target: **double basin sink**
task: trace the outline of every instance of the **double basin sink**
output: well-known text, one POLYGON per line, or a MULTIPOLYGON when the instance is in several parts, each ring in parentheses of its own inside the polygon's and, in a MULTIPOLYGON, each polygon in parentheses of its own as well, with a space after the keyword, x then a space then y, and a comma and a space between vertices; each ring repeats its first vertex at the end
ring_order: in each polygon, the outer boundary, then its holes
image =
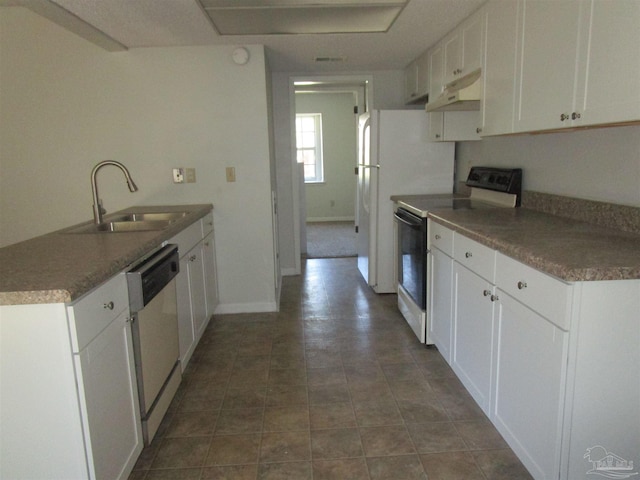
POLYGON ((187 216, 190 212, 145 212, 143 213, 131 213, 115 214, 105 217, 105 221, 99 224, 93 223, 84 224, 65 230, 65 233, 75 234, 92 233, 110 233, 163 230, 174 222, 187 216))

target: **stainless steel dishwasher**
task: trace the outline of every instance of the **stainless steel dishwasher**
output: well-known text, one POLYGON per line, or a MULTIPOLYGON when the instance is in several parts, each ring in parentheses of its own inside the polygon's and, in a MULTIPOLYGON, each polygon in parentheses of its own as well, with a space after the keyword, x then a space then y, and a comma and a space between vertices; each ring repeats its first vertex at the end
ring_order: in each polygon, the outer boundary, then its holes
POLYGON ((169 244, 136 264, 127 273, 130 309, 132 316, 132 332, 143 433, 145 445, 150 445, 181 381, 181 371, 178 360, 179 354, 178 325, 175 278, 179 271, 179 258, 177 245, 169 244))

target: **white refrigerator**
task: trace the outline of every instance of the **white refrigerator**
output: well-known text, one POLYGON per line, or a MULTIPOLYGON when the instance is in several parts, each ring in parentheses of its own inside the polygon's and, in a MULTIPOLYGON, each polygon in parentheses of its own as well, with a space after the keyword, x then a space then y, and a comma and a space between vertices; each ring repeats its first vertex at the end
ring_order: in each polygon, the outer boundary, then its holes
POLYGON ((396 293, 394 249, 395 242, 392 195, 435 194, 452 193, 454 181, 454 156, 455 144, 451 142, 428 142, 428 115, 422 110, 374 110, 359 116, 358 165, 358 178, 356 212, 358 269, 376 293, 396 293))

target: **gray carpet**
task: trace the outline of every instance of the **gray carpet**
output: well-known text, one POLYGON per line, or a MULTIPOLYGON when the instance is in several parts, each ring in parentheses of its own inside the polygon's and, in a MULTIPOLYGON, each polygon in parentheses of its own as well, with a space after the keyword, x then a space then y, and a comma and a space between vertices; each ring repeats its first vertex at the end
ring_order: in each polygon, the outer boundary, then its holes
POLYGON ((307 258, 325 258, 348 257, 356 256, 356 236, 353 221, 347 222, 315 222, 306 224, 307 234, 307 258))

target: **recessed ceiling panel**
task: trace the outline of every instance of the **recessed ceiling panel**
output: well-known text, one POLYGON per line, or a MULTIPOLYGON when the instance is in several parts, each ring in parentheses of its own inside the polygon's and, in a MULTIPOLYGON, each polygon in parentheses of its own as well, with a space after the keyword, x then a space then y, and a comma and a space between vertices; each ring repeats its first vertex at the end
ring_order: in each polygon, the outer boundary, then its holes
POLYGON ((338 0, 334 0, 333 5, 323 5, 319 3, 291 5, 292 0, 285 0, 286 5, 253 7, 249 6, 229 8, 224 7, 220 8, 208 6, 213 0, 203 0, 202 3, 206 12, 220 35, 255 35, 356 33, 386 32, 403 9, 404 4, 382 4, 338 5, 338 0))

